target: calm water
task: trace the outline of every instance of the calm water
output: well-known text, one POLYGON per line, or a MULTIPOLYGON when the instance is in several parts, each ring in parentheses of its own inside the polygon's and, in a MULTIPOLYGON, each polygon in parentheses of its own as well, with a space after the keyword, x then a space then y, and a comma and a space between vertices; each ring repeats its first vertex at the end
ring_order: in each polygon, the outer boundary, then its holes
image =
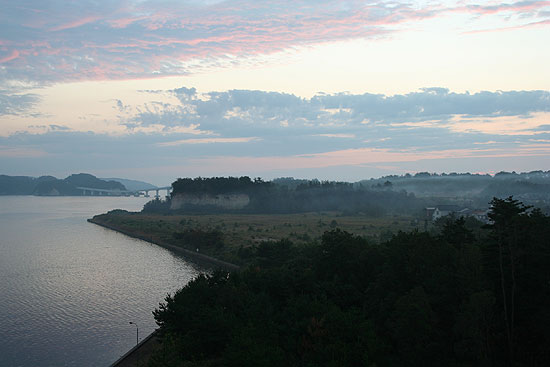
POLYGON ((168 293, 172 293, 194 277, 201 269, 164 249, 117 233, 87 222, 86 219, 114 208, 140 211, 147 198, 112 198, 0 196, 0 366, 108 366, 134 345, 136 340, 136 329, 129 321, 138 323, 140 340, 153 331, 156 326, 151 312, 168 293))

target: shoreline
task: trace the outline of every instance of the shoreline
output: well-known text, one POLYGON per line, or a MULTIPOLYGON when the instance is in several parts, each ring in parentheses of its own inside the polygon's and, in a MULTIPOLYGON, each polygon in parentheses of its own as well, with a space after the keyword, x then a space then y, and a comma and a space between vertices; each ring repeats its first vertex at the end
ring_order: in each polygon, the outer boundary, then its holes
MULTIPOLYGON (((152 237, 148 238, 145 236, 136 234, 126 230, 90 218, 86 221, 102 227, 122 234, 132 238, 139 239, 144 241, 164 248, 177 254, 190 259, 199 263, 205 263, 211 266, 213 265, 228 271, 239 270, 239 266, 217 259, 213 257, 198 253, 159 241, 154 241, 152 237)), ((140 360, 148 360, 155 349, 159 346, 160 342, 158 336, 158 328, 138 344, 129 350, 109 367, 118 367, 133 366, 140 360)))
POLYGON ((152 236, 149 237, 133 233, 129 231, 104 223, 93 218, 91 218, 86 221, 117 232, 133 238, 139 239, 164 248, 174 252, 175 253, 191 259, 198 262, 201 262, 210 264, 228 271, 240 270, 240 266, 203 254, 189 250, 157 240, 155 241, 152 236))
POLYGON ((147 336, 136 345, 129 350, 118 359, 108 367, 129 367, 139 365, 140 359, 142 363, 147 362, 155 350, 159 349, 161 344, 159 339, 158 332, 159 328, 147 336))

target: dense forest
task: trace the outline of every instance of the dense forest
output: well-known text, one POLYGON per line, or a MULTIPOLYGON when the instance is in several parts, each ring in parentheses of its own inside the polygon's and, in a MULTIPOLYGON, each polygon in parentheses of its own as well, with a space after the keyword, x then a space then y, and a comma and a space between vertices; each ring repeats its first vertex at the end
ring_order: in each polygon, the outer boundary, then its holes
POLYGON ((219 177, 205 178, 199 177, 194 179, 190 178, 179 178, 172 184, 173 194, 187 193, 188 194, 212 194, 210 195, 233 193, 237 192, 250 193, 263 189, 271 185, 267 182, 265 182, 259 178, 252 180, 247 176, 243 176, 241 177, 219 177))
MULTIPOLYGON (((185 179, 179 179, 172 184, 173 189, 172 196, 183 194, 199 195, 240 194, 246 194, 251 200, 245 208, 234 210, 202 205, 189 205, 176 212, 183 213, 189 212, 208 213, 233 212, 248 213, 267 213, 271 214, 325 211, 340 211, 350 213, 361 213, 373 215, 381 215, 391 212, 409 213, 421 211, 425 201, 417 200, 414 195, 404 191, 398 192, 390 190, 375 190, 351 183, 313 180, 298 180, 299 183, 282 184, 281 181, 267 182, 257 178, 253 180, 245 176, 240 178, 224 177, 185 179)), ((155 200, 144 206, 144 212, 157 212, 176 213, 170 209, 170 201, 155 200)))
POLYGON ((169 295, 154 313, 162 338, 162 347, 150 362, 150 366, 487 366, 550 366, 550 218, 510 197, 491 200, 491 224, 469 229, 465 220, 448 218, 441 226, 439 233, 401 232, 385 242, 376 243, 337 229, 325 233, 319 242, 298 246, 287 240, 261 243, 254 248, 253 265, 234 273, 217 272, 199 276, 173 295, 169 295))
MULTIPOLYGON (((433 174, 422 172, 414 175, 390 176, 353 183, 343 182, 279 178, 272 181, 264 181, 259 178, 253 180, 246 176, 241 177, 181 178, 172 183, 172 198, 179 195, 210 196, 219 196, 229 194, 246 194, 251 201, 244 207, 237 209, 226 209, 210 205, 188 204, 176 210, 180 213, 210 213, 229 212, 252 213, 293 213, 327 211, 339 211, 352 214, 360 213, 373 216, 389 214, 419 214, 423 208, 446 204, 454 204, 472 209, 486 209, 491 197, 504 197, 513 196, 525 203, 539 207, 546 213, 550 213, 550 172, 534 171, 529 173, 501 172, 495 175, 463 174, 433 174)), ((169 200, 155 200, 145 205, 144 212, 174 213, 169 200)))

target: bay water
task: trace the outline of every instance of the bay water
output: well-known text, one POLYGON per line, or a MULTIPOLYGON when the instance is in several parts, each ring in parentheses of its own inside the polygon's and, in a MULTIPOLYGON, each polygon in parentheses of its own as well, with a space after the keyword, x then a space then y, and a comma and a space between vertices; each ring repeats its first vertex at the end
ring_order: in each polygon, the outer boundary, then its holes
POLYGON ((94 215, 113 209, 140 210, 149 198, 121 197, 60 197, 0 196, 0 366, 28 367, 41 366, 108 366, 136 344, 136 327, 128 322, 138 324, 140 341, 157 328, 151 313, 168 293, 173 293, 204 269, 158 246, 117 233, 86 221, 94 215))

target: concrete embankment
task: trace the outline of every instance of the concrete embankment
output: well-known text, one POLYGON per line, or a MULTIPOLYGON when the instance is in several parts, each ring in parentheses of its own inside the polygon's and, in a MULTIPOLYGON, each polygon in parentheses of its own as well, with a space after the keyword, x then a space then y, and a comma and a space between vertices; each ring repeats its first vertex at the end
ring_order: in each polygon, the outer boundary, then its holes
MULTIPOLYGON (((188 258, 193 261, 207 265, 224 269, 228 271, 238 270, 239 266, 199 253, 185 249, 142 235, 98 221, 93 218, 87 221, 92 223, 117 232, 121 233, 130 237, 139 239, 162 247, 188 258)), ((109 367, 127 367, 139 365, 145 365, 155 350, 160 347, 160 339, 155 331, 130 350, 109 367)))
POLYGON ((94 218, 92 218, 87 221, 109 229, 110 229, 128 236, 134 238, 140 239, 150 243, 158 245, 197 262, 207 264, 214 267, 218 267, 228 271, 238 270, 240 267, 234 264, 217 259, 213 257, 189 250, 155 239, 151 236, 147 236, 139 234, 99 221, 94 218))
POLYGON ((108 367, 125 367, 146 366, 151 356, 154 351, 161 347, 160 340, 157 333, 159 332, 155 331, 145 338, 138 344, 131 349, 112 364, 108 367))

